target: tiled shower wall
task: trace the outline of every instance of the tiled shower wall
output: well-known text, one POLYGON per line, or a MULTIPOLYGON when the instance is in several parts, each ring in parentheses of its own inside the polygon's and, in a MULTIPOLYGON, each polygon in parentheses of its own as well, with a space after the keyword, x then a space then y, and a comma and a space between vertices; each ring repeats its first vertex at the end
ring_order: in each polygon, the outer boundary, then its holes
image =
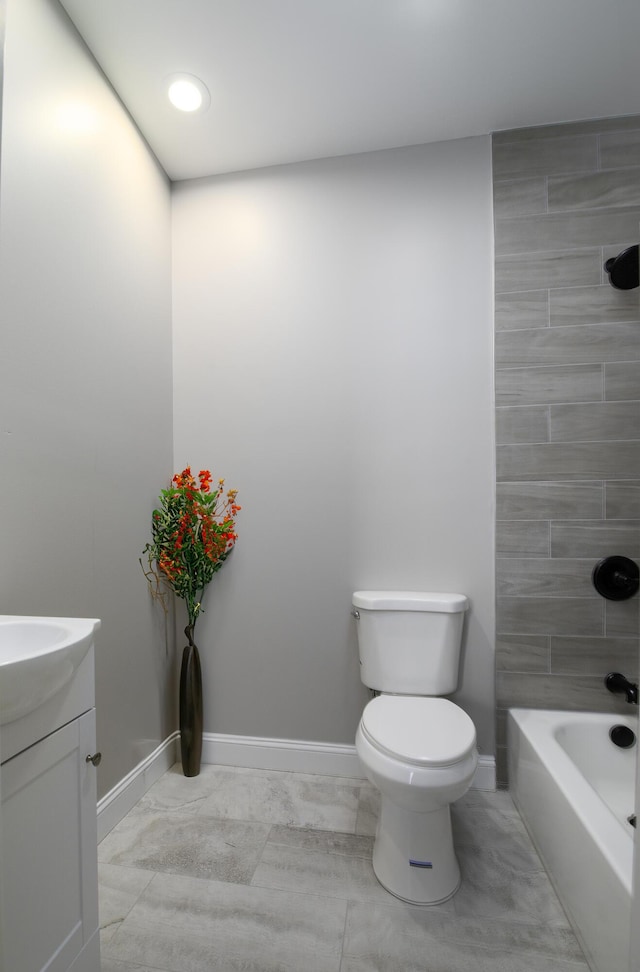
POLYGON ((591 585, 592 569, 600 558, 613 554, 639 559, 640 544, 640 290, 613 290, 603 269, 604 261, 640 239, 640 116, 499 133, 493 140, 496 259, 495 371, 497 450, 497 631, 498 779, 506 783, 506 709, 515 706, 624 712, 629 704, 607 692, 602 682, 608 671, 619 670, 634 680, 638 675, 639 598, 618 602, 604 600, 591 585))

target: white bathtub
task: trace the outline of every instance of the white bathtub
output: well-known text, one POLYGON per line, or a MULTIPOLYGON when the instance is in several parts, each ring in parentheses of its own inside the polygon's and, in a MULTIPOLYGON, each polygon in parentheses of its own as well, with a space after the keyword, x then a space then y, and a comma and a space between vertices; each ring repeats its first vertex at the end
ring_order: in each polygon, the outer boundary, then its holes
POLYGON ((609 728, 622 723, 637 731, 638 717, 582 712, 511 709, 508 718, 509 790, 529 831, 588 960, 594 972, 628 972, 633 860, 633 829, 626 819, 635 810, 636 746, 623 750, 610 742, 609 728))

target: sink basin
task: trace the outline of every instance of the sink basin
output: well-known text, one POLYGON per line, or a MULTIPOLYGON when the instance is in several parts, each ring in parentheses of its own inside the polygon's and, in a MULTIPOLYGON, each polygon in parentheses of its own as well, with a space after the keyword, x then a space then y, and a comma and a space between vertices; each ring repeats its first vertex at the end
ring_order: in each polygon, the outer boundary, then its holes
POLYGON ((92 644, 94 632, 100 627, 100 620, 93 619, 29 617, 0 615, 0 725, 12 722, 34 711, 55 695, 70 681, 92 644))

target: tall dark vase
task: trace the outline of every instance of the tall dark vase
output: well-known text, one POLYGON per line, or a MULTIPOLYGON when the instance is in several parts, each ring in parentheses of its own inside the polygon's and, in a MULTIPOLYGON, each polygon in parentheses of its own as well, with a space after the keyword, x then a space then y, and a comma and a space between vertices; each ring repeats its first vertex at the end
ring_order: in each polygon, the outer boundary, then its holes
POLYGON ((200 771, 203 724, 201 667, 198 650, 193 640, 193 627, 189 625, 184 630, 189 642, 183 651, 180 681, 180 737, 182 766, 184 775, 188 777, 197 776, 200 771))

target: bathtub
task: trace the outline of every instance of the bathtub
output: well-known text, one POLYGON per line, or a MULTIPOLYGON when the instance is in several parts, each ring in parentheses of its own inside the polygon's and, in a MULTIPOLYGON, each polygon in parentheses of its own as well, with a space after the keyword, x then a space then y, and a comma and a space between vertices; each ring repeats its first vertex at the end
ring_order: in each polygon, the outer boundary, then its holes
POLYGON ((623 723, 637 732, 638 716, 523 709, 511 709, 508 718, 509 776, 510 792, 537 849, 592 969, 596 972, 628 972, 631 911, 634 829, 626 819, 635 810, 636 746, 621 750, 610 741, 609 728, 623 723))

